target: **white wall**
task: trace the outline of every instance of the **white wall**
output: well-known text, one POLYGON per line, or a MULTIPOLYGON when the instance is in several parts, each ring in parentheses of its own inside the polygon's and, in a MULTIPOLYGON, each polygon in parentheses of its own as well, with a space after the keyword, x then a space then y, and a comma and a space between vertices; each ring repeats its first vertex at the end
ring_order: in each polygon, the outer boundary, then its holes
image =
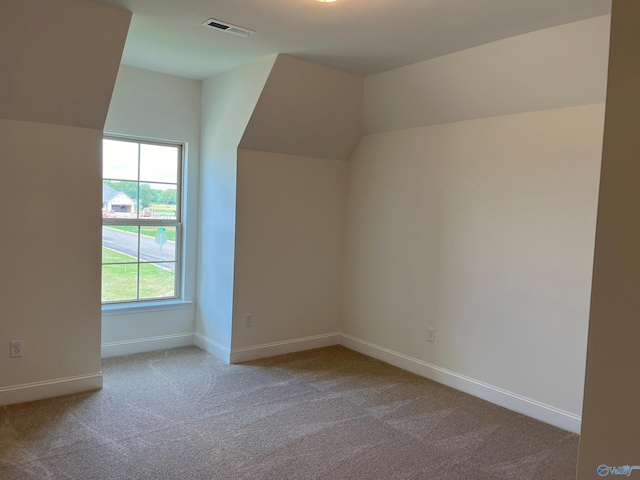
POLYGON ((430 371, 446 372, 454 384, 462 377, 473 392, 473 381, 505 393, 505 399, 539 407, 567 417, 572 429, 578 428, 581 409, 604 108, 602 103, 606 79, 607 16, 521 36, 365 79, 365 121, 370 131, 393 130, 364 137, 349 163, 343 332, 354 338, 396 353, 394 357, 429 365, 430 371), (456 75, 447 83, 430 81, 442 65, 455 65, 456 75), (483 72, 489 60, 502 82, 499 89, 486 85, 483 72), (490 116, 512 108, 519 113, 431 125, 435 123, 485 115, 474 100, 481 100, 490 116), (426 342, 427 326, 436 328, 436 342, 426 342), (542 85, 542 93, 522 99, 512 95, 535 91, 542 85), (471 85, 464 105, 454 98, 471 85), (580 83, 578 96, 569 92, 573 80, 580 83), (566 68, 567 58, 576 58, 577 66, 566 68), (586 64, 595 74, 582 78, 586 64), (554 84, 560 91, 546 95, 554 84), (408 107, 410 96, 419 107, 408 107))
POLYGON ((503 389, 579 415, 581 407, 601 142, 604 106, 595 105, 470 121, 365 137, 351 161, 348 188, 347 247, 344 333, 348 334, 503 389), (436 328, 436 343, 426 342, 426 327, 436 328))
POLYGON ((0 282, 0 405, 99 388, 103 385, 100 367, 100 152, 102 131, 131 16, 129 12, 82 0, 61 0, 54 5, 46 0, 8 0, 3 3, 0 18, 0 44, 12 46, 3 49, 0 73, 0 141, 3 151, 3 164, 0 179, 0 198, 6 227, 0 243, 0 262, 3 272, 0 282), (23 341, 23 357, 9 358, 9 342, 13 340, 23 341), (37 25, 33 16, 43 15, 50 20, 37 25))
POLYGON ((151 311, 136 313, 132 309, 122 310, 103 307, 102 324, 102 340, 104 356, 172 346, 191 342, 195 326, 195 307, 197 256, 199 166, 201 103, 201 82, 122 65, 119 70, 105 126, 105 133, 186 143, 185 158, 184 236, 182 273, 183 277, 184 299, 187 303, 178 308, 164 308, 160 306, 151 311))
POLYGON ((200 196, 198 278, 198 300, 196 320, 196 344, 228 362, 231 345, 235 227, 236 197, 237 148, 275 60, 275 56, 206 80, 203 84, 202 114, 200 196))
MULTIPOLYGON (((13 386, 70 378, 100 375, 99 337, 100 269, 100 230, 99 209, 91 200, 100 201, 100 166, 99 162, 101 134, 99 130, 0 119, 0 143, 9 162, 5 162, 0 182, 7 228, 2 238, 2 279, 0 284, 2 329, 1 344, 6 347, 0 357, 0 387, 13 386), (23 340, 23 358, 10 359, 8 353, 9 340, 23 340), (81 222, 76 226, 70 219, 81 222)), ((5 399, 0 388, 0 403, 5 399)))
POLYGON ((362 136, 363 78, 279 54, 243 133, 238 152, 235 266, 231 362, 235 362, 337 343, 340 320, 346 186, 346 162, 362 136), (253 314, 253 326, 245 327, 246 314, 253 314))
POLYGON ((339 330, 341 296, 346 184, 346 162, 342 161, 281 154, 238 150, 237 212, 235 253, 234 312, 232 350, 272 343, 334 333, 339 330), (253 314, 253 326, 248 328, 244 326, 246 314, 253 314))

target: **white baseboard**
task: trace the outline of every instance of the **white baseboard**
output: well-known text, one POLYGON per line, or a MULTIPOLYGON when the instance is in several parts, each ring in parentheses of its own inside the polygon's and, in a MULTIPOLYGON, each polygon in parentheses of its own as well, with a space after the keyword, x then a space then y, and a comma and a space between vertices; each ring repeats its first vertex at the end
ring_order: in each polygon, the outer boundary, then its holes
POLYGON ((212 355, 227 364, 231 363, 230 362, 230 349, 221 344, 218 343, 201 334, 196 332, 194 335, 194 344, 198 347, 212 355))
POLYGON ((574 433, 580 433, 581 417, 545 404, 499 388, 411 357, 343 333, 340 333, 340 344, 345 347, 419 375, 517 412, 574 433))
POLYGON ((133 354, 186 346, 194 344, 194 333, 188 333, 186 334, 180 334, 152 337, 125 341, 104 343, 101 346, 101 357, 103 358, 133 354))
MULTIPOLYGON (((580 433, 581 420, 579 416, 457 373, 343 333, 332 333, 234 349, 230 349, 198 333, 180 334, 118 342, 106 343, 102 345, 102 354, 103 358, 191 345, 195 345, 211 354, 225 363, 240 363, 258 359, 334 345, 340 345, 464 392, 544 422, 575 433, 580 433)), ((0 389, 0 405, 49 397, 99 388, 102 386, 102 378, 100 374, 99 384, 84 385, 85 379, 67 379, 39 384, 32 384, 0 389)))
POLYGON ((238 348, 231 350, 230 363, 240 363, 253 360, 318 348, 340 344, 340 333, 333 333, 313 336, 290 340, 259 345, 251 347, 238 348))
POLYGON ((0 406, 32 401, 89 391, 98 390, 103 387, 103 381, 102 372, 97 374, 65 378, 0 388, 0 406))

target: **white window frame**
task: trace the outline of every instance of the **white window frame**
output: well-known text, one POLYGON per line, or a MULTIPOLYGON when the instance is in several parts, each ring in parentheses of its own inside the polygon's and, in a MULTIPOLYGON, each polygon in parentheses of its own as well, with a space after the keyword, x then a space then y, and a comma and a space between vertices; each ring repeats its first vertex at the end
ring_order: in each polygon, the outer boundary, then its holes
MULTIPOLYGON (((174 271, 174 296, 165 297, 140 298, 140 277, 138 274, 137 285, 137 298, 122 300, 102 302, 103 308, 133 307, 138 308, 152 304, 175 304, 183 301, 183 277, 184 273, 182 268, 183 256, 183 243, 184 221, 183 203, 185 187, 184 180, 185 156, 185 143, 128 136, 122 136, 110 134, 103 134, 103 140, 112 140, 139 144, 177 147, 179 151, 179 157, 176 200, 176 219, 164 219, 137 217, 139 218, 102 218, 102 227, 111 225, 122 226, 164 226, 176 228, 174 271)), ((138 181, 128 179, 106 178, 102 177, 102 182, 106 180, 111 181, 134 182, 138 184, 138 192, 136 209, 141 210, 139 206, 140 196, 140 183, 163 183, 161 182, 140 182, 140 148, 138 148, 138 181)), ((136 265, 151 263, 142 261, 138 258, 136 265)), ((140 233, 138 239, 138 250, 140 247, 140 233)), ((119 265, 117 263, 100 265, 119 265)))

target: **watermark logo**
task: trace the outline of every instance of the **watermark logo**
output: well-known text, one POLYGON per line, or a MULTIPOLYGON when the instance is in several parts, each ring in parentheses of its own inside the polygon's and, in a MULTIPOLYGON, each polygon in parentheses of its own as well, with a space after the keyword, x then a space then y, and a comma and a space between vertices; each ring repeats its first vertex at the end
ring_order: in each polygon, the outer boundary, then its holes
POLYGON ((630 476, 634 470, 640 470, 640 466, 631 466, 627 465, 614 467, 602 464, 597 467, 597 474, 602 477, 610 475, 621 475, 630 476))

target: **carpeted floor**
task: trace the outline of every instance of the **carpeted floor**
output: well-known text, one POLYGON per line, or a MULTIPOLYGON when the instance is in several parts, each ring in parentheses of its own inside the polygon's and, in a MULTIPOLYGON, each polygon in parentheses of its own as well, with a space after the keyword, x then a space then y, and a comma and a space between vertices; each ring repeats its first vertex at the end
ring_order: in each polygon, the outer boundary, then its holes
POLYGON ((103 363, 105 387, 101 391, 0 408, 0 480, 61 479, 85 480, 96 479, 204 480, 317 479, 480 479, 574 479, 579 437, 340 347, 331 347, 236 365, 225 365, 194 346, 165 351, 107 359, 103 363))

